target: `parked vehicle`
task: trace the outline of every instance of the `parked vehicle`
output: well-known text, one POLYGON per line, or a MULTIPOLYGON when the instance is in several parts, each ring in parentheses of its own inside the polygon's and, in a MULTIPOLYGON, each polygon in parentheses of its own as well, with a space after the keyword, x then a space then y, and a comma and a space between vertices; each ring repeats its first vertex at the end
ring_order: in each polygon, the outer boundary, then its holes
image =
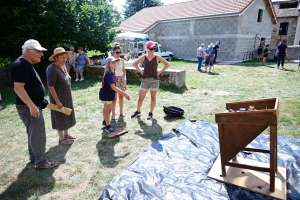
MULTIPOLYGON (((128 50, 133 58, 137 58, 147 53, 146 46, 147 41, 141 41, 137 42, 129 42, 128 50)), ((157 48, 156 49, 155 53, 158 55, 159 55, 169 61, 172 60, 173 56, 173 52, 165 50, 162 45, 158 44, 160 43, 155 42, 157 48)))

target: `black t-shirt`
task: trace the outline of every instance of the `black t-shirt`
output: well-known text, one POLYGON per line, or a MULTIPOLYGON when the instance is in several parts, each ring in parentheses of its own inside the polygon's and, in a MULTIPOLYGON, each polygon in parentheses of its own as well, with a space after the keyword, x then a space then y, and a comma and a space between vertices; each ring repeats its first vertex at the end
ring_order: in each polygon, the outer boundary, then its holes
POLYGON ((278 46, 278 56, 286 56, 286 52, 285 51, 287 48, 288 47, 284 44, 282 44, 278 46))
POLYGON ((217 54, 219 47, 218 43, 217 45, 216 43, 214 48, 215 50, 215 54, 217 54))
POLYGON ((268 57, 268 52, 269 52, 268 48, 265 48, 264 51, 264 57, 268 57))
MULTIPOLYGON (((40 103, 44 101, 45 93, 45 89, 41 81, 39 76, 33 67, 29 62, 22 58, 18 58, 13 64, 12 66, 11 73, 13 82, 16 82, 25 83, 24 88, 27 93, 29 97, 35 104, 39 106, 39 102, 40 103)), ((18 105, 25 105, 25 104, 17 95, 16 98, 15 104, 18 105)))

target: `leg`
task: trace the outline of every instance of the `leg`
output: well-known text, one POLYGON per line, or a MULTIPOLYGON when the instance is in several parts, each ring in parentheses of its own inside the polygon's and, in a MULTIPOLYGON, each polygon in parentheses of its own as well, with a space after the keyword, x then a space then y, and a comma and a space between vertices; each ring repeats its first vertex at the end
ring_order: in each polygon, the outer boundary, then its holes
POLYGON ((67 137, 65 137, 64 132, 64 130, 58 130, 57 128, 57 130, 59 137, 59 144, 68 145, 72 144, 73 142, 74 141, 69 141, 67 137))
POLYGON ((282 56, 281 59, 281 65, 284 70, 284 66, 285 56, 282 56))
POLYGON ((64 136, 64 138, 73 140, 74 139, 78 138, 77 137, 73 135, 69 135, 68 132, 68 128, 67 130, 63 130, 64 136))
POLYGON ((202 57, 198 57, 198 71, 202 70, 201 69, 202 62, 203 58, 202 57))
POLYGON ((80 72, 80 75, 81 79, 84 79, 83 74, 83 72, 80 72))
POLYGON ((104 103, 103 114, 105 122, 106 122, 106 126, 110 126, 110 120, 111 106, 112 108, 111 104, 104 103))
POLYGON ((76 80, 80 79, 79 78, 79 72, 76 72, 76 80))
POLYGON ((118 93, 119 104, 120 110, 120 114, 125 114, 123 113, 124 103, 124 96, 123 95, 118 93))
POLYGON ((143 102, 148 91, 149 90, 140 89, 139 96, 137 104, 137 111, 140 112, 143 102))
POLYGON ((280 61, 281 57, 279 56, 277 56, 277 69, 279 69, 280 63, 280 61))
POLYGON ((150 112, 153 113, 156 103, 156 98, 158 90, 150 90, 151 99, 150 112))
POLYGON ((115 111, 117 98, 117 94, 116 93, 115 98, 112 102, 111 106, 112 114, 112 120, 116 119, 115 118, 115 111))

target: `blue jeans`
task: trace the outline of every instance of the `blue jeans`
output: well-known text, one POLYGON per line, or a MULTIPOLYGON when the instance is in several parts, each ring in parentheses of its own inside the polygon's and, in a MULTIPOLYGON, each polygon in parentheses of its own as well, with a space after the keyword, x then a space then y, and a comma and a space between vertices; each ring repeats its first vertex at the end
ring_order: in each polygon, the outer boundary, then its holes
POLYGON ((30 110, 28 109, 17 109, 18 113, 19 116, 26 128, 26 130, 28 138, 28 149, 31 162, 32 161, 34 161, 36 169, 44 165, 48 162, 45 155, 46 143, 46 135, 44 119, 41 108, 40 110, 39 108, 40 113, 40 117, 39 119, 31 116, 30 114, 30 110))
POLYGON ((198 70, 202 70, 201 69, 203 58, 202 57, 198 57, 198 70))

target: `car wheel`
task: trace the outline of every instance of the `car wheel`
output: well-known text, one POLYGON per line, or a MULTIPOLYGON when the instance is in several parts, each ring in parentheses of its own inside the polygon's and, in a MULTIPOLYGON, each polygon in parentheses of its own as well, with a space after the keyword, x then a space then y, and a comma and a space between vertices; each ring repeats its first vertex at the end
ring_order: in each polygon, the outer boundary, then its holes
POLYGON ((168 58, 166 59, 169 61, 171 61, 173 56, 173 55, 170 54, 168 58))

